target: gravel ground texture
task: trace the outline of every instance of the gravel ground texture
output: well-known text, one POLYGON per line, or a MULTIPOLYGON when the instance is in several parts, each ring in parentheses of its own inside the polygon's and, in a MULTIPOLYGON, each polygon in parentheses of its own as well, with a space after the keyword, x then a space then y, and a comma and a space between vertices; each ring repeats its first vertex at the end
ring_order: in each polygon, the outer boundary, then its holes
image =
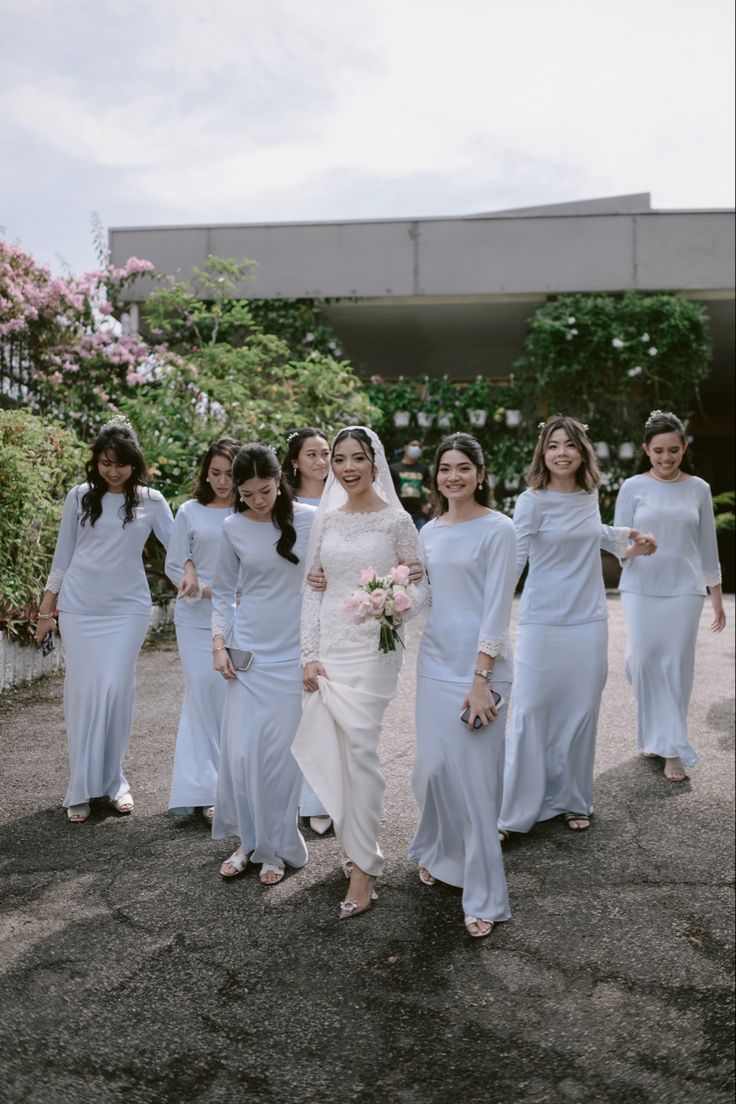
POLYGON ((415 652, 421 625, 411 624, 401 690, 388 712, 381 746, 386 779, 383 842, 388 861, 375 908, 351 922, 339 922, 336 908, 345 888, 334 835, 319 838, 305 827, 311 858, 306 868, 267 890, 252 871, 228 883, 217 874, 229 844, 211 840, 203 818, 174 819, 166 810, 182 681, 172 635, 146 646, 139 663, 137 709, 127 770, 136 800, 135 814, 124 818, 100 800, 85 825, 69 825, 60 806, 67 772, 60 676, 0 696, 0 934, 0 1101, 4 1104, 118 1104, 230 1104, 234 1102, 456 1104, 733 1104, 733 897, 734 600, 727 596, 728 627, 721 636, 709 633, 710 605, 703 608, 691 718, 691 740, 702 756, 685 785, 665 782, 659 761, 644 760, 634 751, 635 703, 623 676, 625 635, 619 600, 610 596, 610 676, 603 700, 596 769, 596 815, 588 833, 572 833, 557 819, 511 841, 506 864, 514 918, 480 941, 464 935, 459 890, 421 885, 406 855, 417 815, 409 784, 414 749, 413 708, 415 652))

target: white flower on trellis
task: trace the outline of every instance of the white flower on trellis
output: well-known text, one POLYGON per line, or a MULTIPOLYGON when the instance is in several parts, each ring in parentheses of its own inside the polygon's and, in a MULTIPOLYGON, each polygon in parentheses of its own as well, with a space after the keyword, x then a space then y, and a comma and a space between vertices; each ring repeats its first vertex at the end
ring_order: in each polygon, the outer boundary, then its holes
POLYGON ((625 343, 622 339, 617 337, 612 339, 612 346, 617 349, 623 348, 625 343))
POLYGON ((573 316, 569 316, 566 320, 568 325, 574 325, 576 322, 576 318, 573 316))
POLYGON ((651 339, 650 340, 650 336, 648 333, 644 333, 641 337, 641 341, 644 343, 648 343, 651 339))
POLYGON ((630 369, 629 369, 627 374, 631 378, 635 377, 641 374, 643 370, 642 366, 636 366, 630 369))
POLYGON ((648 350, 648 354, 653 357, 657 355, 658 350, 655 346, 651 346, 648 350))

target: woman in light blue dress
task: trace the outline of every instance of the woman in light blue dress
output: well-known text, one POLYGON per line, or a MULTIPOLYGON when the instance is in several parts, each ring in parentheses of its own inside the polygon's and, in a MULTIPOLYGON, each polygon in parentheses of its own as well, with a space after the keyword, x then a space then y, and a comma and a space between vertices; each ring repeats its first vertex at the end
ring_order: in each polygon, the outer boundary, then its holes
POLYGON ((188 815, 200 807, 206 820, 212 819, 218 771, 220 730, 225 700, 226 683, 210 663, 212 603, 211 585, 224 521, 233 511, 232 464, 239 445, 230 438, 222 438, 212 444, 202 459, 193 498, 181 505, 177 513, 166 560, 166 573, 178 589, 174 621, 184 677, 185 690, 176 742, 169 808, 175 814, 188 815))
POLYGON ((637 745, 645 755, 664 759, 664 776, 671 782, 683 782, 687 771, 698 759, 688 737, 687 716, 693 681, 697 633, 705 595, 709 592, 714 618, 710 626, 713 632, 721 632, 726 622, 722 598, 721 576, 710 487, 701 479, 682 469, 688 464, 686 435, 681 420, 671 412, 653 411, 645 425, 643 449, 651 468, 623 482, 616 504, 616 524, 642 526, 653 531, 659 547, 655 562, 637 560, 625 566, 620 581, 621 600, 628 631, 626 675, 636 695, 638 711, 637 745))
POLYGON ((511 832, 527 833, 535 823, 562 815, 570 830, 587 830, 593 811, 593 776, 597 726, 601 698, 607 677, 608 615, 600 557, 601 547, 621 558, 651 553, 655 546, 629 527, 614 528, 602 524, 598 504, 599 468, 584 426, 575 419, 555 414, 544 423, 527 476, 529 488, 518 497, 514 517, 517 539, 516 580, 530 564, 518 615, 514 704, 507 738, 503 802, 498 825, 502 840, 511 832))
POLYGON ((56 605, 65 653, 64 709, 69 751, 70 781, 64 801, 69 821, 80 823, 89 818, 91 798, 108 796, 119 813, 131 814, 134 804, 130 786, 123 772, 123 762, 130 740, 135 694, 135 663, 146 635, 151 611, 151 597, 142 558, 144 546, 152 531, 166 548, 173 528, 173 516, 162 494, 146 486, 146 466, 134 431, 124 420, 114 419, 103 427, 94 442, 86 470, 87 482, 72 488, 66 498, 51 570, 39 609, 36 639, 40 640, 54 624, 52 611, 56 605))
POLYGON ((273 886, 283 878, 285 865, 299 869, 307 862, 307 848, 296 823, 301 777, 290 747, 301 716, 300 619, 301 593, 308 539, 316 508, 293 503, 290 488, 281 473, 275 452, 268 446, 250 443, 238 451, 232 468, 237 494, 234 514, 225 520, 212 584, 213 606, 212 627, 214 666, 227 683, 220 747, 220 761, 213 822, 213 838, 239 837, 239 847, 220 867, 223 878, 241 874, 249 861, 260 865, 260 883, 273 886), (228 648, 253 653, 248 670, 237 670, 228 648), (242 594, 236 607, 235 596, 239 588, 242 594))
MULTIPOLYGON (((282 464, 282 471, 294 493, 297 502, 318 507, 330 469, 330 446, 323 432, 314 427, 305 427, 291 432, 287 435, 287 449, 282 464)), ((300 816, 308 818, 310 827, 319 835, 324 835, 332 825, 332 820, 321 801, 307 781, 303 778, 299 802, 300 816)))
POLYGON ((436 453, 433 483, 439 514, 421 529, 420 541, 430 583, 431 611, 419 648, 416 708, 417 750, 411 784, 422 816, 408 855, 418 861, 420 879, 428 886, 439 880, 461 888, 465 928, 474 939, 489 935, 495 923, 511 917, 497 827, 502 788, 505 726, 512 671, 508 629, 514 591, 516 538, 511 520, 490 508, 491 494, 481 448, 472 436, 460 433, 445 439, 436 453), (470 708, 466 724, 460 718, 466 707, 470 708), (502 697, 498 705, 493 699, 493 690, 502 697))

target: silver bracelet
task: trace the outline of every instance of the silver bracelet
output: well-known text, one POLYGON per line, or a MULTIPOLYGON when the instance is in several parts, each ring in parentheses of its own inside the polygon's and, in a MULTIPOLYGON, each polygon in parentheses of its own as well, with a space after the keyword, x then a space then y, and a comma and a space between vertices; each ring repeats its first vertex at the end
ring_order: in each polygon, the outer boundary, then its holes
POLYGON ((474 671, 474 675, 481 677, 487 681, 485 682, 490 682, 492 678, 493 674, 492 669, 486 670, 482 670, 477 667, 474 671))

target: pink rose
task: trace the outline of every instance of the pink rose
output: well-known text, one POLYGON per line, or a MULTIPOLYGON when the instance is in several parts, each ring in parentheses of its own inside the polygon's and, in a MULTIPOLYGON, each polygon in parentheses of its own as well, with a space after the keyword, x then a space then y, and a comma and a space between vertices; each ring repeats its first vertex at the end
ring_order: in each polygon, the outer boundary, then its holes
POLYGON ((374 613, 381 613, 384 611, 386 603, 386 591, 382 588, 375 588, 370 594, 370 601, 372 609, 374 613))
POLYGON ((397 588, 394 592, 394 607, 397 613, 402 614, 407 612, 412 609, 413 604, 411 599, 405 590, 397 588))
POLYGON ((410 575, 409 567, 403 564, 400 564, 390 569, 390 574, 396 583, 403 585, 407 583, 409 579, 409 573, 410 575))
POLYGON ((377 575, 375 567, 368 567, 360 572, 360 581, 364 583, 372 581, 377 575))

